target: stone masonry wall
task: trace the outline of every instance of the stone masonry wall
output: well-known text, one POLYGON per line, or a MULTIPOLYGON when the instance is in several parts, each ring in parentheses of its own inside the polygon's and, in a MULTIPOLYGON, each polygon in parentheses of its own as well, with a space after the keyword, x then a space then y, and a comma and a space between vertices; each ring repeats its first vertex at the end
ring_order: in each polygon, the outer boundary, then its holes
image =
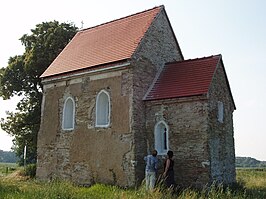
POLYGON ((170 27, 164 10, 162 10, 152 24, 146 33, 140 45, 134 55, 131 64, 133 68, 133 94, 131 103, 132 105, 132 132, 134 136, 134 146, 136 165, 136 183, 139 184, 143 180, 144 176, 144 162, 143 157, 146 156, 149 151, 147 151, 147 143, 145 127, 145 108, 143 98, 147 92, 158 72, 163 67, 166 62, 170 62, 176 60, 181 60, 182 56, 170 27))
POLYGON ((80 184, 92 184, 96 182, 124 186, 133 186, 135 177, 134 168, 132 161, 134 159, 133 142, 133 137, 130 131, 129 96, 132 86, 132 82, 128 70, 124 70, 100 74, 88 75, 69 80, 55 82, 44 85, 45 90, 44 92, 41 127, 38 138, 38 152, 37 175, 39 179, 46 179, 58 178, 71 180, 80 184), (95 115, 96 95, 103 89, 109 93, 111 100, 111 116, 110 120, 111 124, 108 128, 95 128, 95 115), (61 126, 63 108, 65 99, 70 96, 75 100, 76 111, 75 128, 71 131, 66 131, 62 130, 61 126))
MULTIPOLYGON (((208 106, 206 97, 202 96, 203 97, 193 97, 168 100, 146 101, 146 126, 147 138, 149 142, 149 148, 154 149, 154 136, 155 126, 158 122, 163 121, 169 126, 168 132, 169 148, 174 152, 174 162, 175 180, 178 185, 182 187, 194 186, 195 187, 201 187, 205 185, 210 181, 209 176, 210 170, 209 166, 208 139, 207 131, 208 129, 208 106)), ((158 174, 162 174, 163 170, 162 166, 158 174)), ((166 156, 160 156, 163 162, 166 156)))
POLYGON ((235 153, 234 138, 233 121, 233 117, 234 105, 232 99, 226 79, 225 72, 221 62, 220 62, 213 78, 211 87, 209 91, 209 109, 210 113, 209 118, 210 118, 209 141, 209 148, 211 156, 211 176, 212 180, 221 183, 229 184, 235 182, 236 175, 235 170, 235 153), (222 123, 218 121, 217 117, 218 109, 217 103, 218 101, 222 102, 224 107, 224 118, 222 123))

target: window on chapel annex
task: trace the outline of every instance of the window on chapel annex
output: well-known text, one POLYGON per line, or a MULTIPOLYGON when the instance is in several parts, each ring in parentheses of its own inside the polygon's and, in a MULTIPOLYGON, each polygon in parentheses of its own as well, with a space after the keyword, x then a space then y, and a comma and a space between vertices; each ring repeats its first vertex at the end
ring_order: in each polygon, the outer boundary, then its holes
POLYGON ((159 122, 155 125, 155 130, 154 134, 155 138, 155 149, 159 152, 157 153, 161 155, 166 154, 169 149, 168 134, 168 128, 167 124, 163 121, 159 122))
POLYGON ((218 101, 217 106, 218 106, 218 110, 217 117, 219 122, 222 123, 223 123, 224 115, 224 107, 223 102, 218 101))
POLYGON ((62 126, 63 130, 72 130, 74 129, 75 113, 75 103, 73 99, 74 98, 68 97, 65 101, 63 111, 63 117, 62 126))
POLYGON ((97 96, 96 101, 96 127, 108 127, 110 123, 110 97, 108 93, 106 91, 102 90, 102 92, 101 90, 97 96))

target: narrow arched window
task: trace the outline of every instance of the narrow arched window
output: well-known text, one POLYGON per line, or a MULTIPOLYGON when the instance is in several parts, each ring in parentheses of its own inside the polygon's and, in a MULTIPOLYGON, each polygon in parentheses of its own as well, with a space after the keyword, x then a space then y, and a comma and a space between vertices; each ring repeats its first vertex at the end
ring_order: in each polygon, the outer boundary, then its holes
POLYGON ((63 130, 73 130, 74 128, 75 112, 75 104, 74 100, 70 97, 68 97, 65 101, 63 111, 63 119, 62 126, 63 130))
POLYGON ((154 134, 155 142, 155 148, 158 152, 158 154, 162 155, 167 153, 168 149, 169 149, 168 134, 169 129, 167 125, 164 121, 159 121, 155 126, 154 134))
POLYGON ((97 96, 96 101, 96 126, 99 127, 108 127, 110 123, 110 97, 108 93, 106 91, 102 90, 102 92, 101 90, 97 96))
POLYGON ((217 117, 219 122, 222 123, 223 123, 224 115, 224 107, 223 102, 218 101, 217 103, 218 109, 217 117))

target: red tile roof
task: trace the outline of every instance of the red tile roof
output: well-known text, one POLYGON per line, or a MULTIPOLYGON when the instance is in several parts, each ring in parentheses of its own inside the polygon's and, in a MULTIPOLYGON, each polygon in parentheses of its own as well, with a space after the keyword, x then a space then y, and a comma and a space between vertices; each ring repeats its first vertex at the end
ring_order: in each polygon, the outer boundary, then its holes
POLYGON ((145 100, 153 100, 174 98, 183 97, 193 96, 205 94, 207 93, 215 70, 218 63, 222 55, 213 56, 201 58, 182 61, 174 62, 166 64, 152 88, 149 92, 145 98, 145 100))
POLYGON ((87 29, 79 31, 59 55, 41 76, 42 77, 46 77, 60 74, 109 63, 131 58, 139 44, 145 33, 158 13, 159 13, 163 6, 159 6, 149 10, 132 15, 97 26, 87 29))

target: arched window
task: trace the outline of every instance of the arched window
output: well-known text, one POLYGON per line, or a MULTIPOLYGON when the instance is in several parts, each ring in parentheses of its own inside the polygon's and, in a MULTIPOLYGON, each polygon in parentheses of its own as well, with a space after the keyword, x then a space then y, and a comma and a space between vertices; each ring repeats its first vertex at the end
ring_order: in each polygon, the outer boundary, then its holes
POLYGON ((108 127, 110 123, 110 97, 108 93, 106 91, 102 90, 102 92, 101 90, 97 96, 96 101, 96 126, 99 127, 108 127))
POLYGON ((63 111, 63 119, 62 126, 63 130, 73 130, 74 128, 75 112, 75 103, 73 99, 74 98, 68 97, 65 101, 63 111))
POLYGON ((218 101, 217 103, 218 109, 217 117, 219 122, 222 123, 223 123, 224 115, 224 107, 223 102, 218 101))
POLYGON ((167 152, 169 148, 168 135, 168 131, 169 129, 167 125, 164 121, 159 121, 155 126, 154 139, 155 137, 155 148, 158 152, 158 154, 162 155, 167 153, 167 152))

